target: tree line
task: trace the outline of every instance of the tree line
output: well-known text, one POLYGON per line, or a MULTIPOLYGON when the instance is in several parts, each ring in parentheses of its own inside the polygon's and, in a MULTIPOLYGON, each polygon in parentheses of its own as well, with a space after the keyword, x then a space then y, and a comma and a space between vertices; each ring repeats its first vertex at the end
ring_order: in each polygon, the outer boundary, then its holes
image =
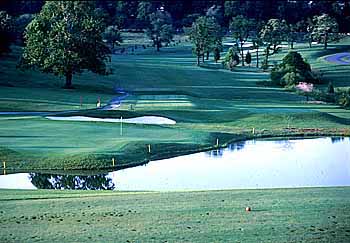
MULTIPOLYGON (((252 49, 256 50, 256 67, 259 67, 259 49, 264 47, 264 59, 262 63, 262 68, 267 69, 269 62, 269 57, 274 54, 279 52, 282 42, 288 43, 290 49, 293 49, 296 41, 301 39, 308 42, 310 49, 313 41, 323 44, 325 50, 327 49, 328 43, 340 39, 339 26, 336 19, 327 14, 323 14, 309 19, 307 21, 301 20, 295 24, 289 23, 283 19, 270 19, 266 22, 247 18, 242 15, 233 16, 230 22, 228 34, 235 43, 228 51, 223 61, 227 68, 231 70, 240 63, 244 66, 246 61, 249 65, 251 61, 251 55, 249 51, 244 55, 244 49, 252 49), (252 45, 248 48, 243 47, 249 40, 252 45)), ((222 51, 222 39, 225 34, 216 17, 209 14, 199 17, 195 20, 190 28, 184 28, 193 44, 193 52, 197 57, 197 65, 200 65, 201 59, 204 63, 204 55, 209 56, 209 52, 213 52, 214 58, 216 62, 220 59, 220 55, 219 51, 222 51)))
POLYGON ((244 46, 249 39, 252 43, 257 55, 257 66, 259 66, 259 48, 264 48, 265 56, 262 67, 267 67, 269 56, 279 51, 281 42, 287 40, 291 48, 301 32, 311 45, 312 41, 323 42, 326 49, 329 41, 334 40, 338 37, 337 33, 342 29, 346 29, 343 25, 348 19, 349 1, 270 1, 118 1, 98 1, 1 1, 0 8, 7 11, 0 11, 0 55, 9 51, 12 42, 25 46, 20 66, 24 68, 33 68, 65 77, 66 81, 65 88, 72 88, 72 78, 74 74, 87 70, 101 74, 106 74, 110 72, 106 64, 110 58, 111 49, 122 42, 121 31, 127 28, 143 29, 158 52, 162 46, 169 45, 175 33, 187 33, 193 44, 193 52, 197 57, 197 65, 207 59, 212 52, 215 61, 219 61, 222 50, 222 39, 225 33, 229 34, 235 42, 234 48, 230 49, 225 57, 225 64, 231 69, 240 62, 244 65, 251 62, 251 53, 244 54, 244 46), (324 13, 311 18, 310 13, 324 13), (339 16, 345 17, 339 22, 339 16), (291 14, 292 8, 297 11, 291 14))

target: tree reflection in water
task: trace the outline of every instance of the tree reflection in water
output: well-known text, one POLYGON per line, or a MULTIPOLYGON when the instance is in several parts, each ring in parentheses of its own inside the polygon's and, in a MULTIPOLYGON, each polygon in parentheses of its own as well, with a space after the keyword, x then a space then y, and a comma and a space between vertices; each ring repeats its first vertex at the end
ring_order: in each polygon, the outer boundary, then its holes
MULTIPOLYGON (((245 144, 245 141, 240 141, 228 145, 227 148, 230 151, 238 151, 244 148, 245 144)), ((211 157, 222 157, 225 149, 221 148, 219 148, 214 150, 208 151, 205 153, 211 157)))
POLYGON ((90 175, 86 176, 74 175, 60 175, 48 174, 34 173, 30 173, 30 179, 32 184, 39 189, 66 189, 89 190, 114 190, 115 186, 111 178, 107 177, 108 174, 90 175))
POLYGON ((344 137, 331 137, 331 140, 332 144, 344 141, 344 137))

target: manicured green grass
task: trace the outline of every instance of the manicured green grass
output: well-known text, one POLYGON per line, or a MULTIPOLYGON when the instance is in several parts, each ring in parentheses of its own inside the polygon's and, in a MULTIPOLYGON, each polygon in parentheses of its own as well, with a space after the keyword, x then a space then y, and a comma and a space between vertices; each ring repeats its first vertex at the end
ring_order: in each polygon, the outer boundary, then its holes
MULTIPOLYGON (((279 88, 259 86, 256 82, 269 80, 269 74, 251 67, 238 67, 234 73, 226 70, 197 67, 189 45, 164 48, 158 53, 152 48, 140 50, 134 55, 113 55, 110 65, 114 71, 113 75, 101 76, 89 73, 74 76, 73 80, 76 90, 62 90, 63 80, 57 77, 32 71, 21 72, 16 67, 17 58, 21 51, 15 46, 13 53, 0 62, 0 111, 54 111, 75 110, 80 112, 58 115, 82 115, 98 117, 133 117, 141 115, 149 115, 164 116, 177 121, 176 125, 123 125, 123 135, 120 135, 120 125, 115 123, 52 121, 39 116, 7 115, 0 116, 0 160, 7 160, 7 169, 20 170, 47 169, 87 169, 110 168, 112 158, 116 158, 119 167, 142 163, 150 159, 158 159, 213 148, 218 137, 221 146, 232 140, 252 138, 251 129, 255 128, 256 136, 270 136, 291 135, 290 131, 284 128, 296 128, 295 133, 299 135, 305 133, 305 129, 310 129, 310 135, 349 135, 350 111, 330 104, 307 103, 305 98, 279 88), (104 104, 114 96, 113 87, 121 87, 130 93, 118 111, 92 111, 99 96, 104 104), (151 155, 147 151, 148 143, 152 145, 151 155), (80 108, 81 98, 84 104, 80 108)), ((323 56, 350 49, 349 39, 345 39, 341 43, 330 45, 330 50, 324 51, 320 45, 310 49, 304 44, 296 44, 296 50, 301 52, 314 68, 322 71, 326 81, 332 81, 336 87, 350 86, 348 78, 350 66, 331 64, 324 61, 323 56)), ((280 54, 273 56, 271 60, 279 60, 289 51, 285 49, 280 54)))
POLYGON ((1 242, 111 242, 256 242, 315 242, 346 243, 350 238, 350 187, 345 187, 331 188, 279 189, 267 190, 239 190, 196 192, 134 192, 82 191, 18 190, 0 190, 0 222, 1 226, 0 237, 1 242), (252 212, 244 212, 247 206, 252 208, 252 212))

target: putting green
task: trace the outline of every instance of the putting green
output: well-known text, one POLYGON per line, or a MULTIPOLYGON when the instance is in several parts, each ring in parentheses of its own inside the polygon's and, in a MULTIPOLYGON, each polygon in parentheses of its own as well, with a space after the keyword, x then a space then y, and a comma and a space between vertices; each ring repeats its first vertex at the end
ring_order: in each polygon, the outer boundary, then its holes
POLYGON ((343 65, 350 65, 350 54, 349 52, 345 52, 343 53, 338 53, 324 57, 325 60, 332 63, 343 65))

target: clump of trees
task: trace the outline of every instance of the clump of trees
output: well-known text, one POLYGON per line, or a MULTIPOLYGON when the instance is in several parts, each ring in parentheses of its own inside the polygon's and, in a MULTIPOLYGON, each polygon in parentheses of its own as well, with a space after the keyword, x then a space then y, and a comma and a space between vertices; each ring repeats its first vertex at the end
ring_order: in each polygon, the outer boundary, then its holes
POLYGON ((327 49, 327 45, 329 42, 339 40, 338 28, 338 24, 336 20, 328 15, 327 14, 323 14, 319 16, 315 16, 313 19, 312 28, 312 37, 320 43, 324 43, 324 49, 327 49))
POLYGON ((311 66, 303 58, 297 51, 291 51, 283 58, 281 63, 273 68, 271 72, 271 80, 273 84, 285 87, 286 86, 293 86, 301 82, 312 83, 320 83, 321 81, 316 75, 312 73, 311 66))
POLYGON ((242 62, 242 66, 244 66, 244 59, 245 61, 244 55, 244 51, 243 46, 247 41, 250 36, 251 31, 253 26, 255 25, 255 21, 252 19, 248 19, 241 15, 232 18, 231 22, 230 23, 230 28, 232 35, 233 38, 236 43, 239 52, 241 57, 242 62))
POLYGON ((167 11, 159 9, 154 12, 148 15, 149 24, 146 30, 146 33, 148 37, 152 40, 153 44, 157 51, 160 51, 160 48, 164 45, 162 44, 168 45, 173 39, 174 31, 173 33, 172 20, 170 15, 167 11))
POLYGON ((280 46, 282 42, 286 39, 286 33, 288 33, 288 27, 285 21, 284 20, 274 19, 270 19, 263 27, 260 32, 260 37, 265 44, 266 45, 265 52, 265 56, 264 65, 268 65, 269 56, 274 55, 272 54, 278 53, 281 47, 280 46))
POLYGON ((213 17, 202 16, 197 19, 193 23, 191 27, 185 30, 188 34, 190 39, 193 44, 193 52, 197 58, 197 65, 200 65, 201 59, 203 63, 205 55, 209 58, 209 53, 215 50, 216 53, 214 59, 218 60, 219 53, 222 49, 222 35, 220 26, 217 22, 215 18, 213 17))
POLYGON ((88 70, 100 74, 107 74, 106 62, 110 59, 110 50, 103 41, 102 36, 105 29, 105 25, 101 16, 95 12, 95 7, 92 2, 84 1, 47 1, 41 10, 26 28, 25 39, 25 46, 20 66, 24 68, 33 68, 45 72, 65 77, 65 88, 72 88, 72 79, 73 75, 88 70))
POLYGON ((4 11, 0 11, 0 55, 10 52, 10 46, 13 41, 14 37, 14 22, 12 17, 4 11))

